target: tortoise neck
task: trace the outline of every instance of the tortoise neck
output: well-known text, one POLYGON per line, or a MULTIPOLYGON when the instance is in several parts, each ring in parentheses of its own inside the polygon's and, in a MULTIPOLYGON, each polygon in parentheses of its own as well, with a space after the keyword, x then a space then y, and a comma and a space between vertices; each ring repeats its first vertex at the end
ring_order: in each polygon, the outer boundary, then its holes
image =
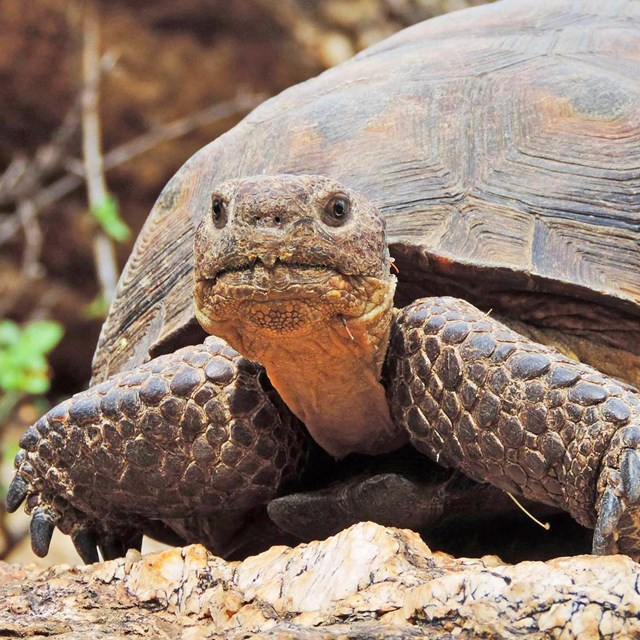
POLYGON ((219 324, 211 328, 246 357, 263 364, 273 385, 290 408, 305 424, 314 440, 329 453, 339 459, 352 453, 377 454, 393 450, 406 442, 406 438, 392 422, 384 388, 380 382, 381 371, 388 344, 390 329, 394 316, 393 301, 396 279, 391 277, 372 285, 365 312, 357 317, 334 316, 325 322, 319 322, 294 333, 274 336, 248 324, 239 327, 239 322, 219 324))
MULTIPOLYGON (((331 455, 341 458, 350 453, 378 454, 399 448, 406 440, 392 423, 385 390, 380 381, 380 368, 373 353, 360 343, 356 323, 343 325, 339 320, 324 327, 302 345, 295 340, 282 340, 264 353, 261 359, 273 384, 292 411, 302 419, 314 440, 331 455)), ((387 344, 385 340, 381 355, 385 353, 387 344)))

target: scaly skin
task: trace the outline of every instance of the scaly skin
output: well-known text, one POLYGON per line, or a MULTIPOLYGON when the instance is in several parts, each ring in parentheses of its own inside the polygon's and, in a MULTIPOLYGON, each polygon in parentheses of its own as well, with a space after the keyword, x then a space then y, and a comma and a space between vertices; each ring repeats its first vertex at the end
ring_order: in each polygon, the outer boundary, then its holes
MULTIPOLYGON (((638 391, 522 337, 465 302, 449 298, 420 299, 395 316, 391 305, 396 280, 390 275, 383 220, 373 205, 334 181, 318 176, 263 176, 224 183, 213 193, 211 214, 200 224, 195 245, 195 298, 198 319, 207 330, 222 337, 247 358, 260 360, 276 389, 321 446, 338 458, 352 452, 378 453, 393 450, 409 438, 418 449, 444 465, 457 467, 473 478, 569 511, 580 522, 595 529, 593 552, 608 553, 619 549, 637 558, 640 548, 640 455, 640 398, 638 391), (380 381, 385 353, 387 397, 380 381)), ((210 339, 205 344, 162 357, 79 395, 49 413, 24 436, 7 502, 12 511, 25 499, 32 516, 32 543, 37 554, 45 554, 54 525, 71 534, 84 559, 94 559, 96 542, 109 555, 117 555, 132 538, 164 527, 223 551, 247 512, 276 495, 304 457, 303 432, 260 378, 259 370, 220 340, 210 339)))
POLYGON ((37 555, 46 555, 54 525, 72 537, 84 560, 97 560, 96 545, 101 547, 104 557, 123 554, 130 542, 144 533, 166 538, 168 528, 177 540, 202 542, 224 556, 244 516, 273 497, 289 481, 297 477, 305 453, 305 435, 299 424, 265 382, 263 369, 245 359, 218 338, 208 338, 203 345, 185 348, 154 360, 136 370, 121 374, 58 405, 26 432, 19 443, 24 450, 16 457, 17 473, 6 498, 9 510, 15 510, 27 495, 27 510, 32 516, 32 542, 37 555))
POLYGON ((549 348, 528 340, 466 302, 452 298, 421 299, 402 310, 393 328, 387 360, 388 394, 395 423, 409 432, 413 445, 444 466, 458 468, 477 481, 490 482, 503 490, 567 510, 580 524, 596 529, 593 548, 596 554, 612 553, 618 550, 637 558, 640 548, 638 499, 640 491, 640 457, 636 449, 640 439, 640 397, 636 389, 606 376, 549 348))

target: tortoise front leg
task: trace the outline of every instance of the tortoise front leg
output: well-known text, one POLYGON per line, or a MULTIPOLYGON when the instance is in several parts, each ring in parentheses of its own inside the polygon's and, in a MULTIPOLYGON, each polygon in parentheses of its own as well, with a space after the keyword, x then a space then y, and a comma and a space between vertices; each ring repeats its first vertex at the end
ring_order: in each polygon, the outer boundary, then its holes
POLYGON ((162 538, 187 538, 184 542, 201 542, 221 553, 246 514, 275 496, 283 484, 297 475, 305 449, 303 430, 267 382, 262 369, 244 358, 218 338, 209 338, 201 345, 188 347, 153 360, 135 370, 124 372, 58 405, 31 427, 19 442, 22 449, 16 457, 16 474, 7 493, 7 509, 14 512, 26 498, 26 511, 31 514, 31 537, 34 553, 45 556, 55 526, 70 536, 84 561, 97 561, 96 545, 107 559, 124 553, 128 544, 138 542, 143 533, 162 538))
POLYGON ((634 388, 608 377, 545 346, 533 343, 464 301, 451 298, 422 299, 403 310, 393 329, 387 361, 388 392, 394 420, 408 431, 414 446, 445 466, 458 468, 474 479, 568 511, 580 523, 594 529, 593 553, 612 553, 618 549, 636 558, 640 553, 640 458, 637 450, 640 439, 640 396, 634 388))

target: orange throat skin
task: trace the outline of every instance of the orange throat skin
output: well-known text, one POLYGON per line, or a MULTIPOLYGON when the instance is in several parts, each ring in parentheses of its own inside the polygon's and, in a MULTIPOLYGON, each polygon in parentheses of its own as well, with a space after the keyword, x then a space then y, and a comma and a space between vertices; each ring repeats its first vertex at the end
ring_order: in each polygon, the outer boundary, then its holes
POLYGON ((224 339, 244 356, 263 365, 272 384, 292 411, 304 422, 314 440, 331 455, 341 458, 350 453, 378 454, 396 449, 406 442, 406 438, 393 424, 380 378, 394 314, 393 303, 396 281, 395 276, 371 277, 346 277, 327 269, 328 273, 322 281, 297 287, 289 294, 285 288, 268 295, 257 295, 248 289, 238 297, 238 287, 219 282, 197 281, 195 291, 197 319, 207 331, 224 339))

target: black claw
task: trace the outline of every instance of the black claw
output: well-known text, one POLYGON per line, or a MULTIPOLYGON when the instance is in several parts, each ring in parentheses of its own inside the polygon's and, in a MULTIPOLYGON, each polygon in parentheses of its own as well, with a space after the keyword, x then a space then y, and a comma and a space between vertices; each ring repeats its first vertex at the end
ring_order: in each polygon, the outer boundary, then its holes
POLYGON ((99 561, 99 557, 97 547, 97 540, 95 534, 91 531, 87 529, 80 529, 72 538, 73 543, 78 553, 85 564, 91 564, 99 561))
POLYGON ((126 545, 127 549, 134 549, 141 552, 143 539, 143 534, 137 534, 130 538, 126 545))
POLYGON ((6 498, 6 508, 9 513, 15 512, 27 496, 29 485, 20 475, 15 475, 10 484, 6 498))
POLYGON ((45 557, 48 552, 51 540, 55 527, 55 516, 51 510, 36 510, 31 520, 30 529, 32 551, 39 557, 45 557))
POLYGON ((100 551, 104 560, 112 560, 126 556, 126 545, 122 539, 111 536, 107 536, 100 541, 99 545, 100 551))
POLYGON ((594 531, 592 546, 592 554, 597 556, 614 555, 616 552, 613 536, 602 536, 597 528, 594 531))
POLYGON ((594 532, 592 550, 593 555, 608 555, 616 552, 616 546, 613 534, 617 526, 623 511, 622 505, 620 500, 615 494, 612 488, 608 487, 605 491, 598 516, 594 532))
POLYGON ((620 470, 621 471, 622 487, 627 501, 631 504, 637 503, 640 498, 640 456, 636 450, 631 449, 625 451, 622 458, 620 470))

